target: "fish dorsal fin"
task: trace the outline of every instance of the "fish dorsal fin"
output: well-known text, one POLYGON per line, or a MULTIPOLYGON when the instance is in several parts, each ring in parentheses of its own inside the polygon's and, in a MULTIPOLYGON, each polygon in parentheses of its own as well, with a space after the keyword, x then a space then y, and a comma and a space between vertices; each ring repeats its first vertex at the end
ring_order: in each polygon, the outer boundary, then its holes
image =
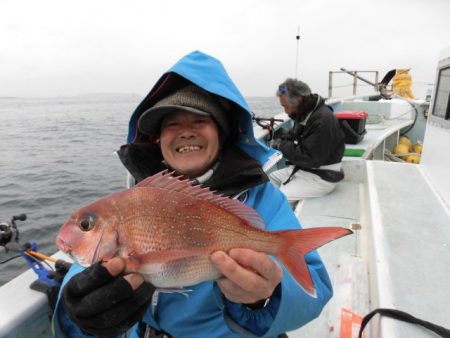
POLYGON ((168 170, 164 170, 139 182, 134 188, 140 188, 151 187, 169 190, 185 194, 200 200, 205 200, 217 205, 243 219, 250 225, 256 228, 263 229, 266 227, 264 222, 256 211, 248 206, 237 200, 231 199, 226 196, 214 194, 209 188, 204 188, 198 185, 194 185, 187 179, 172 176, 173 172, 169 172, 168 170))

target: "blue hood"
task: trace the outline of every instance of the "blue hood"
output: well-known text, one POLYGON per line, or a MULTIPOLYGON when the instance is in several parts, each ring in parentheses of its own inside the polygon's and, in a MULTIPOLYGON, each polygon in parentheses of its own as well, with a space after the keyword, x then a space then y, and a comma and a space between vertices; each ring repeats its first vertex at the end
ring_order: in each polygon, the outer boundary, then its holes
POLYGON ((210 56, 199 51, 194 51, 181 59, 161 77, 149 93, 136 109, 130 119, 127 143, 135 143, 140 132, 137 129, 137 123, 138 119, 142 113, 151 107, 169 92, 184 85, 189 81, 209 92, 226 99, 232 102, 232 113, 237 114, 238 118, 240 131, 237 145, 253 158, 264 164, 275 151, 269 148, 254 138, 252 116, 249 106, 231 79, 220 61, 210 56))

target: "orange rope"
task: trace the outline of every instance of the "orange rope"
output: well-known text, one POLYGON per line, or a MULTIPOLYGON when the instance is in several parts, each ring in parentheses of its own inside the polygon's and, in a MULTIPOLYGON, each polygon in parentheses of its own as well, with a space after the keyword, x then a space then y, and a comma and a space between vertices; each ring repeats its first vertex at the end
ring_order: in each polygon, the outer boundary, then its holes
POLYGON ((32 250, 27 250, 26 252, 36 257, 46 260, 56 263, 57 261, 57 259, 50 257, 34 251, 32 250))

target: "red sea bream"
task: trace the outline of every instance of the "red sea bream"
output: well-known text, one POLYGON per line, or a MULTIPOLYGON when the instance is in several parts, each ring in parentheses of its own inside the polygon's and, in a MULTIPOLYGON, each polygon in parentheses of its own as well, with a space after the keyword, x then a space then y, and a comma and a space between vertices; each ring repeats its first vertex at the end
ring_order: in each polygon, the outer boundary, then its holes
POLYGON ((57 237, 56 242, 59 248, 73 257, 75 261, 84 266, 88 266, 96 262, 119 256, 126 260, 126 272, 140 272, 145 280, 158 287, 169 288, 191 285, 221 277, 209 260, 210 253, 219 250, 227 251, 233 248, 247 248, 270 254, 282 262, 299 284, 311 295, 315 294, 314 286, 303 256, 328 242, 351 233, 348 228, 330 227, 277 231, 265 231, 263 221, 257 212, 239 201, 213 194, 209 189, 193 186, 186 180, 181 180, 167 173, 159 173, 144 180, 132 188, 112 194, 74 212, 62 227, 57 237))

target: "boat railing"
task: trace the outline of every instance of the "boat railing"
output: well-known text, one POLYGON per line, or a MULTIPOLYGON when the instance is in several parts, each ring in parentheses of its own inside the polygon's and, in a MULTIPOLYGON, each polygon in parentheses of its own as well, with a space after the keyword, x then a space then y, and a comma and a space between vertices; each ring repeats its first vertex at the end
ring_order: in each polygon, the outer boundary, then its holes
POLYGON ((338 71, 330 71, 329 74, 328 95, 328 99, 333 98, 333 89, 344 88, 352 87, 352 92, 353 96, 358 95, 358 88, 361 89, 361 87, 373 87, 375 92, 378 92, 378 85, 379 71, 367 70, 359 71, 361 70, 350 71, 346 69, 342 68, 338 71), (353 77, 353 82, 348 84, 336 84, 336 76, 339 74, 347 74, 353 77), (367 79, 360 74, 370 74, 374 77, 373 81, 367 79))

